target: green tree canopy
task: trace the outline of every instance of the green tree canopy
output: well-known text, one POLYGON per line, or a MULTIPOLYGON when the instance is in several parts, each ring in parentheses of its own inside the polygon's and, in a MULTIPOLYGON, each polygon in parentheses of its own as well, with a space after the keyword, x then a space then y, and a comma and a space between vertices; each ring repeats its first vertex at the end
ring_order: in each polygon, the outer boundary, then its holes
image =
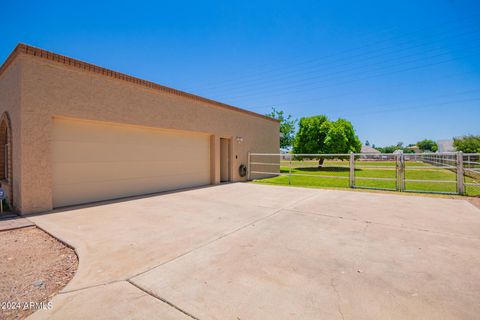
POLYGON ((432 140, 425 139, 416 143, 416 145, 420 150, 425 151, 435 152, 438 150, 438 146, 437 143, 432 140))
POLYGON ((331 121, 324 115, 318 115, 320 116, 306 117, 301 118, 299 124, 299 129, 295 138, 293 152, 299 154, 299 153, 308 154, 337 153, 361 152, 361 142, 356 134, 352 124, 348 121, 341 118, 335 121, 331 121))
POLYGON ((454 138, 454 142, 453 144, 457 151, 461 151, 465 153, 480 153, 480 135, 467 135, 465 136, 460 137, 456 137, 454 138))
POLYGON ((276 119, 280 121, 280 148, 286 148, 292 146, 294 139, 295 126, 297 121, 296 119, 293 119, 291 115, 285 116, 284 112, 276 109, 272 107, 272 112, 265 115, 267 116, 276 119))

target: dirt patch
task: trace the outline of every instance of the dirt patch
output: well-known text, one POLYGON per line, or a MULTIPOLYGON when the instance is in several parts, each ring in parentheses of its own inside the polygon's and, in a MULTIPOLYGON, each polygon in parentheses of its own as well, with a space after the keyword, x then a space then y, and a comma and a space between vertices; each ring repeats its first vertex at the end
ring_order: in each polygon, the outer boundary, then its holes
POLYGON ((39 308, 48 308, 48 301, 71 280, 77 269, 78 260, 74 251, 46 233, 35 227, 18 229, 0 232, 0 280, 0 319, 23 319, 39 308))

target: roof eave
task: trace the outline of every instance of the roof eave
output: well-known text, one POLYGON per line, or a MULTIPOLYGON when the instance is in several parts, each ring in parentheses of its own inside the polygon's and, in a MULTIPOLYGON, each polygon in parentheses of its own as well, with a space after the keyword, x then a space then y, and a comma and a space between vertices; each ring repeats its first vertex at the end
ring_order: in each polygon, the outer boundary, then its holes
POLYGON ((62 55, 21 43, 19 43, 10 54, 0 67, 0 75, 5 71, 20 53, 41 58, 84 70, 105 76, 125 81, 153 89, 202 102, 212 105, 252 116, 279 123, 279 121, 270 117, 247 110, 207 98, 168 87, 149 81, 112 70, 62 55))

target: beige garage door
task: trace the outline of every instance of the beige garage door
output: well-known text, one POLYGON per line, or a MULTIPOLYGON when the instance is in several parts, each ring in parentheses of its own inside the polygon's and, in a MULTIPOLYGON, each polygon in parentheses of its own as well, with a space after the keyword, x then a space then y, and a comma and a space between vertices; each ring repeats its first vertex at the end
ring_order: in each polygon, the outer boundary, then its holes
POLYGON ((210 165, 209 136, 205 134, 196 134, 129 126, 77 120, 55 119, 52 142, 53 148, 53 205, 56 207, 157 192, 195 186, 210 184, 210 165))

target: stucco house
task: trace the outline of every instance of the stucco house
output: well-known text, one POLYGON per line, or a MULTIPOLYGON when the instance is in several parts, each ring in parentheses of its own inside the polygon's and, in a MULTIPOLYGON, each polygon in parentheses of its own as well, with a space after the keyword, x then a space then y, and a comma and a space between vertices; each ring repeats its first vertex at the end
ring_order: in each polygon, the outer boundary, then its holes
POLYGON ((13 51, 0 68, 0 182, 7 194, 8 201, 18 212, 27 213, 47 211, 59 207, 116 198, 219 183, 226 181, 241 181, 246 179, 239 167, 247 164, 248 152, 260 152, 277 153, 279 149, 279 124, 276 120, 245 110, 100 67, 20 43, 13 51))
POLYGON ((441 140, 438 140, 437 142, 438 148, 438 152, 455 152, 456 150, 453 144, 453 140, 451 139, 445 139, 441 140))

